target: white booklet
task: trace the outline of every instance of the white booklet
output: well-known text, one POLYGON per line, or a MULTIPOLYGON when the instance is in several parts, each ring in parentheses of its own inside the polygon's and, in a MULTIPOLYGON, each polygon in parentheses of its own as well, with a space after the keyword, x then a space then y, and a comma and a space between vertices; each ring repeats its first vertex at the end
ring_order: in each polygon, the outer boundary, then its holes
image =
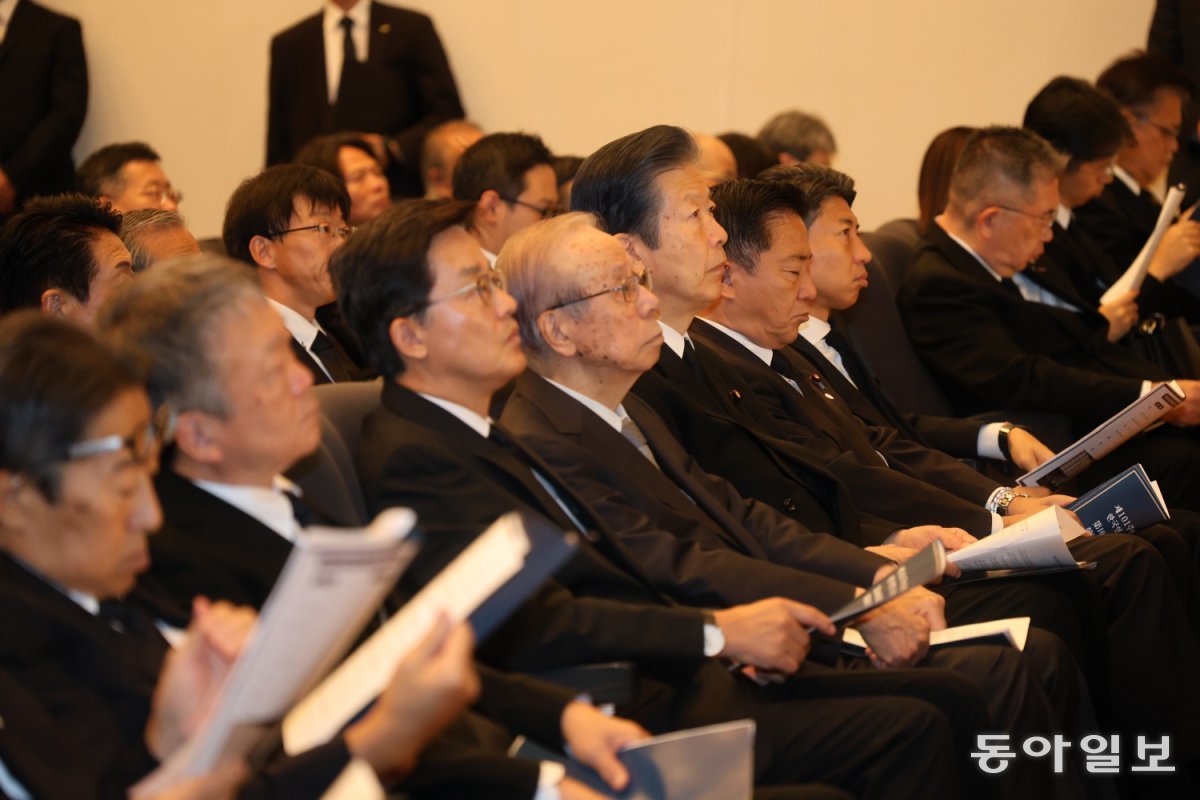
POLYGON ((295 702, 342 657, 419 548, 410 536, 416 516, 408 509, 391 509, 380 514, 366 529, 356 530, 310 527, 299 537, 244 649, 228 675, 220 695, 199 730, 162 765, 134 788, 134 797, 151 794, 180 779, 209 772, 222 758, 245 756, 258 746, 295 702))
POLYGON ((1019 485, 1057 487, 1156 422, 1186 398, 1183 389, 1174 381, 1157 384, 1145 395, 1130 404, 1087 434, 1036 468, 1018 478, 1019 485))
MULTIPOLYGON (((992 641, 1003 642, 1020 650, 1024 649, 1031 621, 1031 617, 1018 617, 1001 619, 945 628, 930 633, 930 647, 938 647, 953 644, 992 641)), ((853 653, 865 652, 867 643, 856 629, 848 628, 844 631, 842 643, 843 649, 853 653)))
POLYGON ((1181 184, 1169 188, 1154 229, 1138 255, 1126 271, 1101 297, 1101 304, 1107 304, 1126 292, 1140 290, 1148 271, 1149 266, 1160 245, 1165 232, 1176 219, 1187 188, 1181 184))
POLYGON ((516 740, 509 753, 515 757, 536 760, 552 760, 565 764, 569 775, 609 798, 624 800, 750 800, 753 793, 753 748, 756 722, 748 719, 671 732, 634 743, 620 750, 619 758, 630 773, 630 785, 621 793, 615 793, 590 768, 522 738, 516 740))
POLYGON ((1073 567, 1078 565, 1065 544, 1084 533, 1082 526, 1065 510, 1057 506, 1050 506, 1033 515, 947 555, 947 559, 964 571, 1060 566, 1073 567))

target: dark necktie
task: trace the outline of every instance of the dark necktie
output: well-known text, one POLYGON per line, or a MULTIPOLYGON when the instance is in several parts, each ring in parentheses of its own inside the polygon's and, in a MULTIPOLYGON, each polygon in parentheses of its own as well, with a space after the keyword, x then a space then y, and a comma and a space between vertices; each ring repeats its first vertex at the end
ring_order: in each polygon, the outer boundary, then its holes
POLYGON ((343 59, 337 96, 340 100, 350 80, 351 75, 357 65, 357 53, 354 43, 352 33, 354 22, 349 16, 343 16, 338 25, 343 29, 343 59))
POLYGON ((351 367, 348 357, 336 342, 322 331, 318 331, 317 335, 312 344, 310 351, 321 363, 333 382, 345 382, 353 379, 351 367))
POLYGON ((1000 282, 1001 287, 1003 290, 1016 297, 1023 300, 1024 297, 1014 281, 1010 278, 1003 278, 1000 282))
POLYGON ((288 500, 292 507, 293 513, 293 517, 300 527, 305 528, 309 527, 313 525, 321 524, 321 521, 317 514, 299 497, 285 490, 283 494, 288 500))
POLYGON ((860 360, 852 345, 836 328, 832 328, 825 338, 826 344, 838 353, 842 360, 842 364, 854 384, 861 390, 872 385, 873 379, 865 364, 860 360))
POLYGON ((800 386, 799 377, 791 364, 781 351, 777 350, 772 353, 770 367, 777 373, 792 383, 797 390, 803 395, 804 393, 800 386))
POLYGON ((149 615, 136 606, 117 600, 100 601, 97 616, 121 636, 123 654, 131 659, 141 673, 139 677, 153 685, 156 681, 168 649, 166 641, 158 631, 149 615))

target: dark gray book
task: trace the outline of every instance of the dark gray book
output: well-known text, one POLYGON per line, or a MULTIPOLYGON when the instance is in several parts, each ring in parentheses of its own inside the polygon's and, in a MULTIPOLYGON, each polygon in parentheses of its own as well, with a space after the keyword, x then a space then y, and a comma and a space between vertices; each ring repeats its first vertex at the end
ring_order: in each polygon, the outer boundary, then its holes
POLYGON ((1142 465, 1137 463, 1120 474, 1109 479, 1079 498, 1067 507, 1078 515, 1086 530, 1093 534, 1130 533, 1170 518, 1169 511, 1163 499, 1156 482, 1150 480, 1142 465))

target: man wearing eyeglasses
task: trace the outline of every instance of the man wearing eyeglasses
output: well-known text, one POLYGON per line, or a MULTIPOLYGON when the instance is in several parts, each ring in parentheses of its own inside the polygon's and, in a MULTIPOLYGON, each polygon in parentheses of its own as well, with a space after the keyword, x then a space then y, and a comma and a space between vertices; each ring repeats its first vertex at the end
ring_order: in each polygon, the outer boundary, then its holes
POLYGON ((126 212, 143 209, 177 210, 183 198, 182 192, 175 190, 161 166, 159 154, 144 142, 126 142, 107 145, 94 152, 83 161, 77 171, 77 180, 81 190, 103 202, 109 202, 115 211, 126 212))
POLYGON ((292 347, 298 359, 312 372, 315 383, 341 382, 369 377, 356 360, 357 344, 341 323, 333 303, 335 297, 328 270, 329 259, 351 230, 344 223, 351 203, 344 184, 332 175, 308 165, 293 164, 271 167, 242 183, 230 198, 222 233, 228 255, 255 266, 266 297, 282 318, 292 338, 292 347))
MULTIPOLYGON (((996 127, 977 131, 967 142, 953 174, 948 205, 918 249, 897 295, 914 348, 944 389, 957 414, 981 413, 1000 404, 1010 410, 1047 411, 1068 415, 1076 435, 1082 435, 1151 389, 1152 382, 1172 379, 1161 368, 1108 341, 1108 324, 1100 315, 1062 306, 1071 297, 1065 288, 1053 304, 1016 281, 1049 242, 1058 203, 1059 155, 1040 137, 1028 130, 996 127)), ((1168 504, 1200 509, 1200 475, 1194 426, 1200 422, 1200 381, 1179 380, 1188 398, 1165 415, 1170 425, 1130 441, 1104 459, 1114 472, 1140 461, 1161 484, 1168 504)), ((1047 289, 1028 280, 1038 292, 1047 289)))
POLYGON ((551 154, 539 137, 522 133, 495 133, 483 137, 465 151, 455 166, 452 181, 453 195, 456 200, 473 201, 477 205, 467 229, 478 243, 490 263, 494 265, 498 253, 510 236, 537 221, 554 216, 558 210, 559 197, 551 154))
MULTIPOLYGON (((1166 171, 1178 149, 1183 104, 1194 90, 1189 80, 1166 58, 1158 54, 1137 53, 1117 60, 1099 76, 1095 85, 1116 100, 1132 134, 1118 153, 1113 173, 1114 179, 1099 197, 1076 209, 1077 221, 1117 263, 1123 266, 1132 263, 1153 230, 1161 208, 1159 200, 1150 190, 1166 171)), ((1179 272, 1200 255, 1200 224, 1185 217, 1169 229, 1160 250, 1171 253, 1151 266, 1151 275, 1163 281, 1179 272)))

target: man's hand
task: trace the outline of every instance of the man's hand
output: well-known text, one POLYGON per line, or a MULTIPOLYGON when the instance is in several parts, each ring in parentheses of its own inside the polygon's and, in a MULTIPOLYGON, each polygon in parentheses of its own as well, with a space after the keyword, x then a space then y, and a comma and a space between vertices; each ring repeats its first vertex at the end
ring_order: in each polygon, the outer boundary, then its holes
POLYGON ((897 668, 913 666, 928 653, 930 625, 927 619, 907 611, 892 601, 872 611, 854 624, 868 644, 868 656, 877 668, 897 668))
POLYGON ((432 738, 478 696, 480 685, 472 659, 474 640, 470 627, 465 622, 452 626, 447 618, 441 616, 421 642, 400 662, 388 686, 367 715, 346 730, 345 741, 352 756, 365 759, 385 783, 402 777, 412 770, 420 752, 432 738))
MULTIPOLYGON (((1051 494, 1040 497, 1032 497, 1020 496, 1014 497, 1008 508, 1008 513, 1002 517, 1003 525, 1007 527, 1025 519, 1051 506, 1058 506, 1064 508, 1075 501, 1074 497, 1058 494, 1051 494)), ((1067 510, 1068 515, 1078 522, 1079 519, 1075 512, 1067 510)), ((1018 491, 1025 493, 1025 488, 1021 487, 1018 491)))
POLYGON ((809 651, 810 641, 807 628, 811 627, 830 636, 834 635, 835 627, 826 615, 813 607, 782 598, 769 598, 764 600, 715 612, 714 617, 725 639, 725 647, 719 655, 754 667, 791 675, 800 668, 809 651))
POLYGON ((1200 381, 1192 380, 1177 379, 1177 383, 1185 393, 1185 400, 1168 412, 1163 418, 1168 423, 1182 427, 1200 425, 1200 381))
POLYGON ((1009 449, 1011 462, 1019 468, 1027 472, 1032 470, 1054 456, 1054 452, 1031 433, 1021 428, 1013 428, 1009 433, 1009 449))
POLYGON ((577 701, 567 704, 562 716, 562 730, 564 742, 569 748, 574 758, 593 769, 616 792, 624 791, 629 781, 628 771, 618 758, 619 751, 629 744, 649 737, 649 733, 636 723, 625 719, 609 717, 587 703, 577 701))
POLYGON ((1190 216, 1186 215, 1167 229, 1147 271, 1160 281, 1164 281, 1177 274, 1200 255, 1200 222, 1193 221, 1190 216))
POLYGON ((163 760, 192 735, 215 701, 233 664, 253 629, 257 616, 253 610, 223 602, 213 603, 202 597, 194 599, 192 619, 183 644, 169 653, 155 691, 151 714, 146 731, 147 747, 159 760, 163 760))
POLYGON ((911 548, 894 544, 885 544, 881 545, 871 546, 865 548, 867 551, 902 564, 918 552, 911 548))
POLYGON ((899 530, 890 535, 885 541, 890 544, 896 544, 917 551, 923 549, 936 540, 941 540, 947 551, 954 551, 978 540, 975 537, 961 528, 951 528, 935 525, 925 525, 899 530))
POLYGON ((1108 321, 1107 340, 1114 344, 1127 334, 1138 321, 1139 317, 1139 310, 1136 303, 1137 291, 1131 290, 1121 295, 1111 302, 1100 305, 1098 310, 1108 321))

